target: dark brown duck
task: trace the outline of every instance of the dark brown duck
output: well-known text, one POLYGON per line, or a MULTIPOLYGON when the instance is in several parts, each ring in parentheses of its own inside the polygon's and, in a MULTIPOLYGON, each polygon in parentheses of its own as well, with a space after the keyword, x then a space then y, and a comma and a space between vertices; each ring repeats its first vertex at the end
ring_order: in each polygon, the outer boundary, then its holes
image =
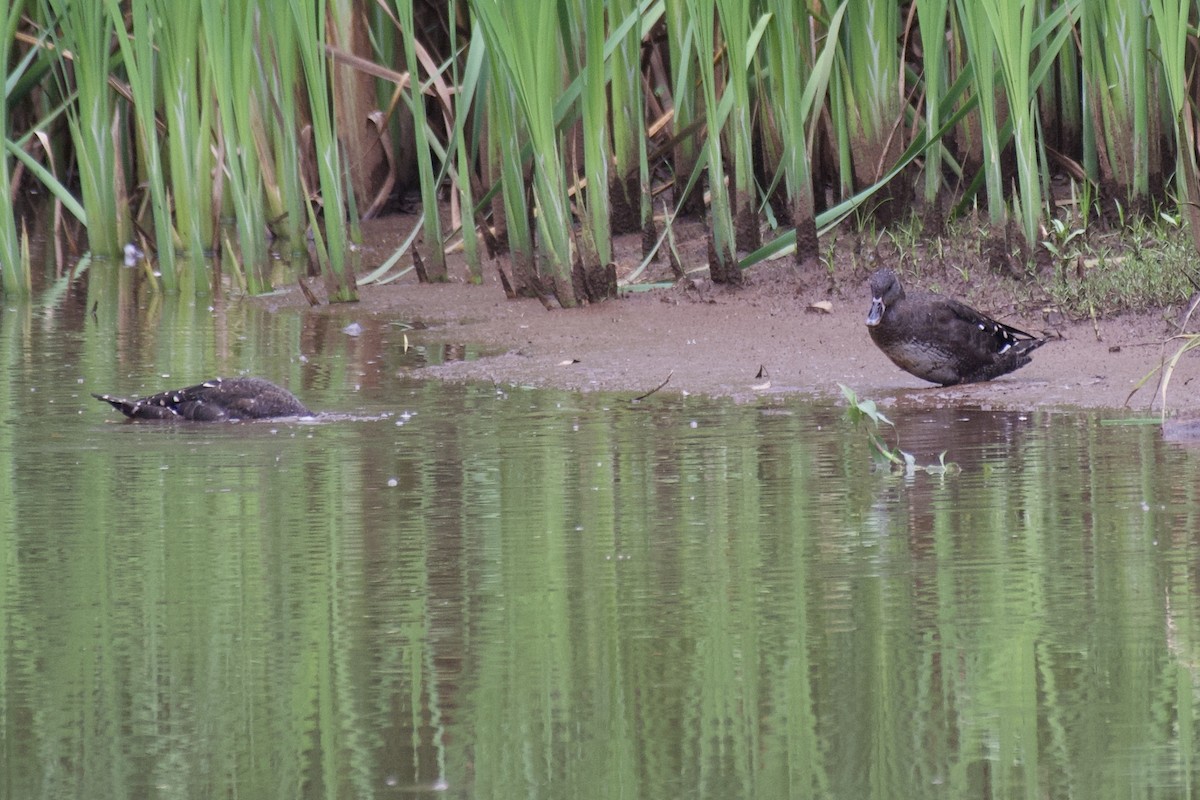
POLYGON ((872 340, 897 366, 921 379, 945 386, 991 380, 1031 363, 1030 353, 1048 341, 995 320, 956 300, 934 293, 917 290, 906 292, 897 274, 892 269, 880 269, 869 278, 872 300, 866 323, 872 340))
POLYGON ((217 378, 192 386, 162 392, 142 398, 126 399, 104 394, 92 394, 98 399, 108 403, 131 419, 156 420, 185 420, 211 422, 264 419, 295 416, 313 416, 311 412, 290 392, 264 379, 246 377, 242 378, 217 378))

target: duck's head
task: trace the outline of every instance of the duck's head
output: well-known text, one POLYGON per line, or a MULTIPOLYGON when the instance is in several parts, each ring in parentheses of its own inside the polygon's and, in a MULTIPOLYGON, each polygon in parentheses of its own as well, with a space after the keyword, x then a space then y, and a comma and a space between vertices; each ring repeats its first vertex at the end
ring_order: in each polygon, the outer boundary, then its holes
POLYGON ((886 308, 904 296, 904 290, 897 274, 891 268, 885 268, 877 271, 870 277, 869 284, 872 295, 872 301, 866 321, 866 326, 873 327, 879 325, 882 321, 886 308))

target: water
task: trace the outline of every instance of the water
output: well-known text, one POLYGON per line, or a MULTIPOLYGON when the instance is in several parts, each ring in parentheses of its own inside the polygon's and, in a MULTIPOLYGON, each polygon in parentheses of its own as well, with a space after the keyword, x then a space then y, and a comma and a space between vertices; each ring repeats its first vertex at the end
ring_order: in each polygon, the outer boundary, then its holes
POLYGON ((747 405, 661 394, 635 406, 627 398, 421 381, 420 364, 474 352, 424 345, 420 332, 366 321, 359 337, 341 332, 355 316, 270 314, 236 303, 215 313, 170 300, 136 314, 0 309, 0 797, 526 798, 1184 797, 1197 792, 1196 711, 1200 656, 1198 450, 1164 443, 1155 428, 1106 424, 1103 414, 891 410, 902 446, 928 465, 943 451, 964 470, 957 476, 873 472, 867 441, 833 404, 778 397, 747 405), (200 426, 120 423, 89 391, 140 392, 244 370, 288 384, 310 407, 342 413, 325 421, 200 426))

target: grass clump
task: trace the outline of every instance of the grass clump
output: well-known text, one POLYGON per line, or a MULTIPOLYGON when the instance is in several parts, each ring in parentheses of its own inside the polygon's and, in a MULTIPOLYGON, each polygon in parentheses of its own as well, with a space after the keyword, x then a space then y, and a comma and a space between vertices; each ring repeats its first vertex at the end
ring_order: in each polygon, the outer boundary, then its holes
POLYGON ((1163 213, 1155 220, 1134 222, 1109 236, 1092 243, 1083 229, 1062 223, 1055 225, 1043 246, 1055 256, 1054 277, 1044 288, 1052 301, 1070 314, 1091 316, 1099 312, 1141 311, 1184 303, 1196 289, 1190 276, 1196 249, 1183 233, 1177 221, 1163 213))
POLYGON ((846 239, 847 244, 840 252, 832 244, 828 262, 849 262, 853 275, 872 271, 882 262, 906 272, 923 287, 985 307, 997 304, 996 293, 1027 309, 1052 307, 1075 319, 1127 312, 1142 312, 1181 306, 1200 288, 1200 273, 1194 268, 1196 249, 1181 218, 1161 210, 1151 214, 1107 221, 1074 213, 1057 216, 1042 236, 1040 257, 1025 271, 1018 260, 1009 260, 1004 270, 984 245, 987 237, 979 216, 954 221, 941 233, 931 232, 920 215, 913 214, 882 230, 867 229, 858 240, 846 239), (996 277, 1006 273, 1017 278, 997 283, 996 277))

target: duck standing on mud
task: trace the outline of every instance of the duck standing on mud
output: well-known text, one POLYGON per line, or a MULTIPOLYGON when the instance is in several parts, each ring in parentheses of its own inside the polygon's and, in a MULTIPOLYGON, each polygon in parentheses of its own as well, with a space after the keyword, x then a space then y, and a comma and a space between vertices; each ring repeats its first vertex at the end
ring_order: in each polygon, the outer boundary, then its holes
POLYGON ((876 271, 870 278, 872 301, 866 322, 872 340, 896 365, 918 378, 945 386, 991 380, 1031 363, 1030 353, 1048 341, 997 321, 956 300, 934 293, 917 290, 906 292, 896 272, 886 268, 876 271))
POLYGON ((93 394, 94 397, 111 405, 131 419, 154 420, 182 420, 212 422, 266 419, 284 417, 306 417, 314 415, 292 393, 264 379, 251 377, 236 378, 217 378, 192 386, 163 392, 142 398, 126 399, 104 394, 93 394))

